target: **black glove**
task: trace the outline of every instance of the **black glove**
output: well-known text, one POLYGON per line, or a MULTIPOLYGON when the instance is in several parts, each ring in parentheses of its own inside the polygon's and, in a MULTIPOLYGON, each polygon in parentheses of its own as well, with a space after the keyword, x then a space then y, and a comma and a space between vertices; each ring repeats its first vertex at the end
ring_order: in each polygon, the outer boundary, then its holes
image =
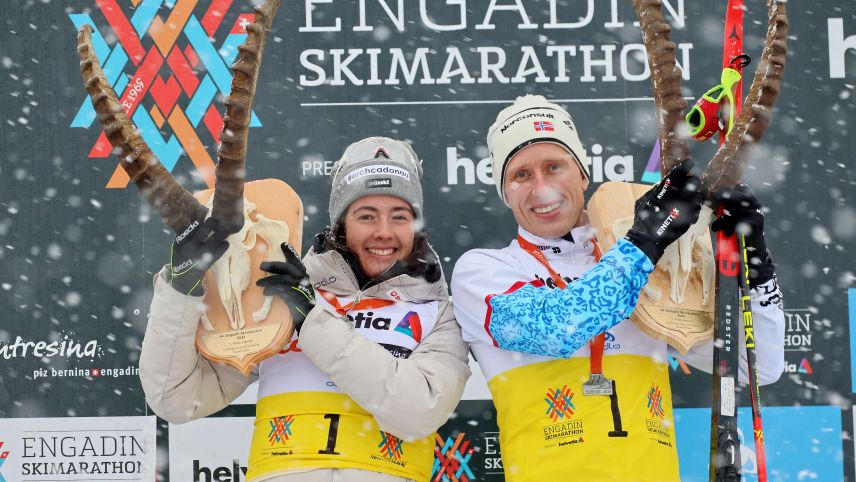
POLYGON ((203 221, 197 220, 175 238, 171 247, 169 268, 170 272, 170 283, 177 291, 189 295, 201 293, 200 287, 202 278, 209 268, 225 253, 229 246, 226 239, 231 232, 214 219, 209 217, 203 221))
POLYGON ((278 295, 285 301, 290 310, 294 327, 298 333, 309 312, 315 305, 314 294, 307 272, 299 256, 288 243, 282 243, 281 248, 285 256, 285 262, 261 262, 260 269, 272 275, 257 280, 256 285, 264 288, 264 295, 269 296, 278 295))
POLYGON ((729 236, 735 233, 744 237, 749 265, 749 286, 753 288, 768 281, 773 278, 775 268, 770 254, 767 248, 764 232, 764 217, 761 211, 761 206, 751 190, 747 185, 741 183, 734 189, 729 189, 718 192, 714 195, 715 208, 721 207, 724 211, 721 216, 710 225, 713 231, 722 231, 729 236))
POLYGON ((691 173, 693 162, 688 159, 677 165, 659 182, 636 202, 634 224, 624 237, 644 252, 653 263, 657 263, 668 245, 680 237, 698 218, 700 209, 701 195, 699 191, 700 179, 691 173))

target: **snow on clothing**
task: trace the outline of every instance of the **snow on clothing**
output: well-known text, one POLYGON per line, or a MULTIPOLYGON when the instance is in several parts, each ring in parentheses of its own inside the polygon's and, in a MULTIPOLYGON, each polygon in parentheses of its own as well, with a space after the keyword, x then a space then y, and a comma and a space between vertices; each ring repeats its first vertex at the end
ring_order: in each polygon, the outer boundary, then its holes
POLYGON ((259 379, 259 397, 247 480, 270 480, 279 475, 314 468, 351 468, 383 473, 406 479, 428 480, 433 462, 434 431, 445 422, 459 400, 468 376, 467 349, 454 318, 444 278, 432 282, 404 273, 360 291, 352 266, 336 251, 315 252, 313 248, 303 259, 313 285, 326 292, 326 297, 341 306, 357 301, 343 317, 321 292, 316 292, 317 305, 306 318, 297 344, 262 362, 257 372, 246 379, 234 368, 213 363, 199 355, 194 346, 198 321, 204 310, 203 298, 180 295, 167 284, 164 270, 155 279, 155 292, 141 356, 140 375, 148 404, 160 417, 177 424, 209 415, 227 406, 252 382, 259 379))
MULTIPOLYGON (((573 240, 540 238, 520 228, 519 235, 536 246, 559 275, 570 284, 558 290, 547 269, 515 241, 502 250, 476 249, 464 254, 456 264, 452 280, 456 316, 489 385, 497 411, 505 475, 508 481, 535 481, 565 479, 570 472, 577 481, 679 481, 667 355, 675 356, 705 371, 711 372, 713 342, 697 346, 684 356, 638 329, 632 322, 621 322, 632 310, 651 269, 650 261, 640 262, 641 251, 629 244, 612 248, 596 265, 593 229, 588 225, 571 230, 573 240), (614 395, 583 395, 582 385, 590 376, 590 346, 580 340, 608 329, 603 360, 603 375, 615 381, 614 395)), ((778 288, 773 279, 752 292, 756 336, 760 341, 756 349, 760 384, 775 382, 784 368, 784 320, 778 288)), ((740 378, 746 380, 745 350, 741 350, 740 378)))

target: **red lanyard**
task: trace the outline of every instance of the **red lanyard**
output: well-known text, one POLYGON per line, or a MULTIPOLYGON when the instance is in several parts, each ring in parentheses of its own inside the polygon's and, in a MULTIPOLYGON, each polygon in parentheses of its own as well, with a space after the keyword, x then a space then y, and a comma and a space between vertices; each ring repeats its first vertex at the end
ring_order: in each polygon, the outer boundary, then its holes
POLYGON ((336 296, 331 293, 330 292, 318 289, 318 293, 335 309, 338 314, 343 315, 352 310, 364 310, 381 308, 395 304, 395 301, 375 298, 369 298, 355 302, 351 302, 344 305, 340 304, 336 296))
MULTIPOLYGON (((559 289, 563 289, 568 285, 551 266, 541 250, 518 234, 517 239, 520 246, 544 266, 559 289)), ((603 374, 602 364, 605 341, 605 334, 602 333, 589 341, 590 349, 590 370, 592 374, 603 374)), ((596 261, 600 261, 601 253, 598 244, 594 241, 594 252, 596 261)))

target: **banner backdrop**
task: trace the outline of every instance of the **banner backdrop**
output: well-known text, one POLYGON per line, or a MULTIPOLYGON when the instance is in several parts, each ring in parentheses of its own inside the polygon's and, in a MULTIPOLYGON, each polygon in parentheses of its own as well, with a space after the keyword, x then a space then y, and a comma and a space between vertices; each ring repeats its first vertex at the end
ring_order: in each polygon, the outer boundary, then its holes
MULTIPOLYGON (((252 18, 250 1, 227 0, 76 0, 0 2, 3 116, 0 128, 4 157, 0 170, 0 431, 0 481, 36 480, 21 469, 26 448, 18 446, 20 431, 85 430, 112 426, 117 417, 150 417, 138 380, 138 361, 155 274, 167 260, 172 234, 135 190, 111 153, 80 79, 75 33, 82 24, 94 25, 95 50, 125 108, 163 164, 192 191, 209 187, 231 74, 228 68, 252 18)), ((564 105, 575 119, 590 162, 594 190, 605 180, 654 182, 658 175, 653 149, 657 133, 645 50, 630 2, 614 0, 285 0, 275 21, 263 63, 250 134, 247 179, 280 178, 298 190, 306 209, 304 245, 328 223, 329 169, 350 142, 375 134, 408 140, 423 161, 426 221, 448 277, 457 258, 469 248, 505 246, 516 232, 511 213, 496 196, 484 136, 498 111, 519 95, 535 92, 564 105)), ((762 389, 771 480, 854 480, 853 409, 856 370, 853 296, 856 219, 853 119, 856 78, 856 4, 846 0, 808 0, 791 6, 789 52, 782 94, 770 129, 753 155, 745 178, 768 209, 766 233, 777 267, 786 307, 786 372, 776 384, 762 389)), ((437 477, 443 480, 502 480, 502 469, 493 405, 476 364, 457 416, 439 431, 437 477)), ((691 100, 719 82, 725 2, 663 1, 683 75, 684 94, 691 100)), ((246 453, 184 453, 191 440, 218 440, 224 417, 252 417, 252 393, 211 420, 182 428, 158 424, 157 480, 237 480, 246 463, 246 453)), ((670 358, 682 472, 686 480, 704 480, 711 377, 670 358)), ((766 22, 765 2, 747 2, 745 46, 750 57, 759 58, 766 22)), ((692 146, 699 168, 714 155, 715 142, 692 146)), ((748 480, 753 480, 751 455, 743 463, 748 480)))

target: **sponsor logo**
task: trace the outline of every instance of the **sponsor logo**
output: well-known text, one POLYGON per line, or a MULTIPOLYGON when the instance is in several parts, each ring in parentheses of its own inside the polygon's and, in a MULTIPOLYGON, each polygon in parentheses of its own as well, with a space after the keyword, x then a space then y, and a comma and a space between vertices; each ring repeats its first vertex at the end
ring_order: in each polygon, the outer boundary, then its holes
POLYGON ((269 445, 274 446, 278 444, 283 445, 288 441, 293 434, 292 429, 292 425, 294 421, 294 415, 287 415, 289 416, 275 417, 269 420, 270 430, 268 436, 268 441, 269 445))
MULTIPOLYGON (((450 481, 469 482, 475 480, 475 476, 469 465, 474 450, 471 442, 466 437, 466 433, 461 432, 455 437, 448 436, 444 441, 439 434, 435 434, 435 456, 431 476, 431 481, 450 481)), ((496 454, 494 449, 489 453, 486 449, 485 454, 496 454)), ((498 468, 502 468, 500 461, 497 457, 498 468)))
MULTIPOLYGON (((374 312, 369 311, 367 312, 358 312, 355 316, 348 313, 345 316, 354 324, 354 329, 367 329, 384 330, 389 331, 392 324, 392 319, 385 317, 374 317, 374 312)), ((393 330, 406 335, 414 339, 415 341, 420 342, 422 337, 422 332, 421 321, 417 312, 411 311, 405 314, 393 330)))
POLYGON ((83 343, 66 335, 60 339, 52 341, 27 341, 17 335, 14 343, 6 343, 0 342, 0 357, 7 359, 20 357, 49 358, 55 357, 76 358, 94 358, 103 356, 97 340, 89 340, 83 343))
MULTIPOLYGON (((127 116, 133 119, 144 140, 155 149, 159 160, 170 173, 185 152, 211 188, 214 184, 214 160, 205 148, 184 150, 184 146, 219 143, 218 135, 223 125, 223 116, 215 105, 216 96, 227 94, 233 77, 229 68, 238 54, 237 46, 247 38, 246 27, 254 20, 251 13, 240 14, 233 25, 221 25, 231 2, 220 2, 218 8, 210 8, 200 17, 192 12, 182 11, 184 2, 173 2, 161 7, 161 2, 145 0, 132 2, 136 8, 129 9, 130 18, 113 2, 97 2, 98 8, 106 22, 90 13, 69 13, 75 31, 85 24, 92 26, 95 52, 127 116), (102 32, 97 27, 104 24, 112 25, 102 32), (161 131, 170 132, 168 140, 162 137, 161 131), (116 39, 115 45, 109 47, 107 39, 116 39)), ((89 128, 96 123, 96 113, 88 97, 81 99, 81 106, 71 124, 72 128, 89 128)), ((112 146, 102 130, 87 157, 105 159, 111 155, 112 146)), ((126 188, 130 180, 126 171, 117 164, 106 188, 126 188)), ((252 112, 250 128, 261 127, 258 118, 252 112)))
POLYGON ((370 189, 377 188, 392 187, 392 178, 384 178, 371 180, 366 181, 366 188, 370 189))
POLYGON ((567 385, 563 385, 561 389, 555 389, 549 388, 544 399, 547 404, 547 409, 545 413, 552 422, 555 422, 559 419, 569 418, 574 413, 575 407, 572 401, 573 394, 567 385))
POLYGON ((668 216, 661 225, 656 232, 658 236, 662 236, 665 231, 668 227, 679 215, 679 211, 677 208, 673 208, 668 216))
POLYGON ((372 175, 383 174, 393 175, 410 181, 410 175, 408 171, 404 169, 389 165, 369 165, 353 171, 346 175, 345 182, 349 185, 355 181, 363 177, 372 175))
POLYGON ((417 342, 421 342, 422 335, 421 320, 416 312, 410 311, 404 316, 395 329, 396 332, 402 333, 412 338, 417 342))
POLYGON ((391 434, 384 431, 380 431, 381 439, 377 447, 379 448, 379 453, 383 456, 397 461, 401 459, 404 453, 403 440, 391 434))
POLYGON ((180 264, 172 267, 172 272, 175 274, 179 274, 186 269, 189 268, 194 265, 194 261, 190 259, 186 260, 180 264))
MULTIPOLYGON (((845 35, 844 17, 831 17, 827 19, 827 26, 829 61, 829 78, 834 79, 847 77, 848 72, 852 74, 852 70, 848 70, 846 61, 849 56, 847 53, 856 49, 856 35, 845 35)), ((852 29, 853 25, 849 24, 847 29, 852 29)))
POLYGON ((795 363, 785 363, 785 373, 798 373, 805 374, 809 375, 814 373, 814 371, 808 360, 804 357, 799 364, 795 363))
POLYGON ((366 329, 389 330, 392 321, 390 318, 380 317, 374 318, 374 313, 370 311, 365 313, 359 311, 355 317, 350 314, 346 314, 346 316, 350 321, 354 323, 354 328, 357 329, 362 328, 366 329))
MULTIPOLYGON (((598 144, 593 144, 589 150, 585 151, 585 164, 591 175, 591 183, 598 183, 609 181, 621 181, 634 182, 634 156, 621 154, 621 148, 615 149, 598 144), (604 155, 605 151, 618 153, 604 155)), ((460 152, 458 146, 446 146, 446 184, 450 186, 462 184, 467 185, 483 184, 494 188, 491 157, 486 157, 473 159, 460 152)), ((325 170, 319 161, 304 161, 303 171, 318 176, 324 175, 325 170), (314 162, 318 162, 318 166, 314 166, 314 162)))
POLYGON ((648 398, 647 406, 649 413, 652 418, 658 418, 662 420, 665 416, 665 411, 663 407, 662 394, 658 386, 652 384, 647 396, 648 398))
POLYGON ((649 417, 645 421, 646 431, 660 444, 672 447, 673 445, 671 434, 672 434, 671 427, 672 425, 671 420, 666 419, 666 416, 662 393, 659 386, 652 384, 647 395, 647 406, 649 417))
POLYGON ((554 131, 554 128, 552 122, 546 121, 536 121, 532 124, 534 124, 534 129, 539 132, 544 131, 550 132, 554 131))
POLYGON ((337 280, 335 276, 331 276, 318 282, 312 286, 316 289, 329 285, 333 283, 337 280))
POLYGON ((555 254, 560 254, 561 252, 561 248, 557 246, 542 246, 538 245, 537 248, 542 251, 551 251, 555 254))
POLYGON ((500 132, 503 133, 517 122, 535 117, 545 117, 551 119, 555 119, 554 114, 544 113, 530 113, 528 114, 521 115, 511 120, 500 128, 500 132))
POLYGON ((82 368, 78 367, 69 369, 41 368, 36 368, 33 372, 33 380, 49 378, 89 377, 93 378, 102 377, 110 377, 115 378, 127 376, 139 376, 139 367, 128 365, 130 366, 117 368, 113 367, 103 368, 104 367, 82 368))
POLYGON ((193 462, 193 482, 207 482, 211 481, 226 482, 239 482, 244 480, 248 469, 247 467, 241 466, 238 459, 233 459, 233 463, 231 467, 225 466, 213 468, 203 467, 197 458, 193 462))
POLYGON ((662 187, 656 196, 658 200, 663 198, 664 194, 665 195, 669 188, 671 184, 671 180, 667 178, 664 182, 662 187))
POLYGON ((621 348, 621 344, 617 342, 616 336, 608 330, 605 334, 604 343, 604 351, 614 350, 618 350, 621 348))
POLYGON ((195 220, 187 229, 176 237, 176 243, 180 243, 187 236, 197 227, 199 226, 199 221, 195 220))

